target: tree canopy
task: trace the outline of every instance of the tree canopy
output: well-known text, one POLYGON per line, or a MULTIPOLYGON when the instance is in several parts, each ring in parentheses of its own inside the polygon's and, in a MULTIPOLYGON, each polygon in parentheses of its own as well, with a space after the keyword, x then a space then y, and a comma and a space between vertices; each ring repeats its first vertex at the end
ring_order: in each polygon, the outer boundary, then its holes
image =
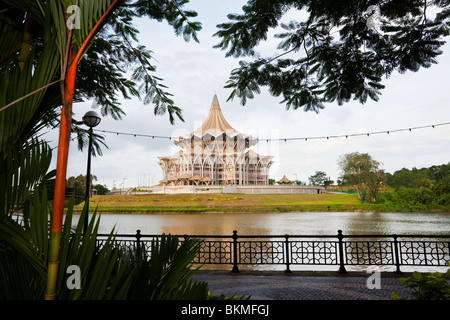
POLYGON ((421 169, 414 168, 410 169, 404 168, 398 170, 391 174, 389 173, 386 174, 386 184, 394 188, 402 188, 400 187, 410 188, 429 187, 438 185, 447 181, 446 184, 450 186, 450 163, 446 164, 434 165, 430 167, 420 168, 421 169))
POLYGON ((384 86, 381 81, 396 71, 403 73, 429 67, 437 62, 437 58, 442 52, 440 48, 445 44, 444 37, 449 35, 450 17, 450 1, 407 0, 403 1, 387 0, 295 0, 268 1, 264 0, 249 0, 243 8, 243 14, 228 14, 229 21, 218 25, 219 30, 214 34, 221 39, 215 47, 226 51, 226 56, 247 58, 239 62, 239 67, 232 71, 226 87, 234 89, 228 99, 239 97, 242 104, 260 93, 262 87, 267 87, 272 95, 282 97, 287 109, 302 108, 306 111, 318 111, 324 107, 326 103, 336 102, 340 105, 353 99, 365 104, 368 98, 378 101, 384 86), (280 41, 270 57, 261 57, 258 53, 258 45, 268 39, 270 30, 280 26, 284 31, 273 36, 280 41), (281 23, 282 18, 288 11, 294 11, 301 20, 281 23))
POLYGON ((354 186, 356 192, 359 200, 364 200, 365 194, 369 193, 372 201, 375 201, 381 185, 385 180, 385 174, 381 167, 382 163, 374 159, 367 153, 362 153, 354 152, 352 153, 346 154, 340 157, 338 163, 341 170, 343 179, 349 184, 354 186))
POLYGON ((322 171, 316 171, 314 175, 313 175, 308 178, 310 184, 316 186, 326 186, 330 184, 330 181, 326 173, 322 171))

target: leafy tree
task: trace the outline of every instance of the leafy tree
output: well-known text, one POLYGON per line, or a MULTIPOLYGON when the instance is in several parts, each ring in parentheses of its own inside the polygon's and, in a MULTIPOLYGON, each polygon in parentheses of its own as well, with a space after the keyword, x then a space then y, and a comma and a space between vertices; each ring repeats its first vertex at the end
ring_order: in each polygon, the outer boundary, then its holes
POLYGON ((447 210, 450 206, 450 169, 450 164, 443 164, 419 169, 415 168, 409 169, 404 168, 400 170, 396 171, 392 174, 387 174, 386 184, 395 188, 394 192, 380 194, 377 199, 377 203, 383 204, 394 210, 408 211, 417 210, 447 210))
POLYGON ((243 105, 256 94, 260 93, 261 87, 267 87, 272 95, 282 97, 287 109, 291 108, 318 111, 323 108, 325 103, 335 102, 342 104, 352 99, 365 104, 368 98, 378 101, 383 87, 382 80, 396 71, 403 73, 410 71, 416 72, 422 67, 428 68, 437 62, 437 57, 443 52, 439 49, 446 43, 442 39, 449 34, 450 14, 450 1, 442 1, 348 0, 339 1, 323 0, 284 0, 278 1, 250 0, 242 8, 243 14, 228 14, 229 21, 218 25, 219 30, 214 34, 222 40, 214 47, 227 51, 226 56, 250 58, 239 62, 239 67, 232 71, 226 87, 234 89, 227 100, 239 97, 243 105), (268 39, 270 30, 280 26, 284 31, 274 36, 281 41, 271 57, 261 57, 257 51, 259 43, 268 39), (279 22, 287 12, 296 12, 301 21, 279 22))
POLYGON ((419 168, 421 169, 413 168, 411 169, 403 168, 394 172, 395 173, 387 175, 387 184, 392 187, 397 188, 403 187, 412 188, 426 187, 431 188, 434 184, 439 183, 449 177, 450 177, 450 164, 443 164, 441 165, 435 165, 428 168, 419 168))
POLYGON ((369 193, 372 201, 375 201, 381 185, 384 181, 384 172, 381 168, 381 163, 375 160, 367 153, 361 153, 355 152, 344 155, 340 157, 338 163, 341 170, 343 178, 348 184, 353 185, 358 196, 358 199, 363 200, 365 193, 369 193))
POLYGON ((324 186, 328 180, 328 178, 325 172, 321 171, 316 171, 314 175, 313 175, 308 178, 311 185, 318 186, 324 186))
POLYGON ((107 187, 106 185, 97 184, 92 188, 96 189, 99 195, 105 195, 109 193, 110 191, 107 187))
MULTIPOLYGON (((81 175, 81 174, 76 177, 72 176, 67 179, 66 184, 66 188, 67 188, 69 192, 74 192, 75 196, 75 204, 79 204, 85 200, 86 188, 86 175, 81 175)), ((97 177, 94 175, 92 175, 91 187, 93 184, 92 182, 97 180, 97 177)))

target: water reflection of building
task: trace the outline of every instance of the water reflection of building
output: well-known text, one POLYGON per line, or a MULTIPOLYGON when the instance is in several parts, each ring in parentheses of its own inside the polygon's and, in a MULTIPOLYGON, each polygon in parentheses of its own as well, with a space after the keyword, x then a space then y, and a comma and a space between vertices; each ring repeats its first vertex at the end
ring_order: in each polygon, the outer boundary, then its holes
POLYGON ((201 126, 188 135, 174 140, 175 145, 183 149, 171 156, 163 157, 158 157, 160 165, 163 171, 163 178, 160 182, 163 186, 170 185, 267 185, 269 181, 269 169, 273 162, 273 156, 263 156, 248 148, 257 144, 258 140, 252 136, 238 132, 226 121, 223 115, 216 95, 215 94, 208 115, 201 126))

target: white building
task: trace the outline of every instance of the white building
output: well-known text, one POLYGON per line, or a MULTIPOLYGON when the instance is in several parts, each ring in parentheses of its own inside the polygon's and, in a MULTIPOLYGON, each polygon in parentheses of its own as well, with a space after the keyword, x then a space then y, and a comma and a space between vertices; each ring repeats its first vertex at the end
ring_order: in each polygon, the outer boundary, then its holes
POLYGON ((163 157, 158 157, 160 165, 163 171, 163 178, 160 182, 163 186, 199 185, 267 185, 269 180, 269 169, 273 162, 273 156, 262 156, 249 148, 257 144, 258 140, 252 136, 240 133, 233 128, 224 118, 216 95, 215 94, 208 115, 201 126, 188 135, 174 139, 174 143, 182 149, 171 156, 163 157))

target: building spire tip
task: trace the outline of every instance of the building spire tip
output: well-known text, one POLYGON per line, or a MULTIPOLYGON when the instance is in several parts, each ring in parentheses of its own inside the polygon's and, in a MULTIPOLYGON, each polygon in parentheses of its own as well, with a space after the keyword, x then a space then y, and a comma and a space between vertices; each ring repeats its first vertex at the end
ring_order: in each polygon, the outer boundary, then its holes
POLYGON ((217 95, 215 92, 213 99, 211 107, 215 105, 219 106, 220 108, 217 96, 217 95))

